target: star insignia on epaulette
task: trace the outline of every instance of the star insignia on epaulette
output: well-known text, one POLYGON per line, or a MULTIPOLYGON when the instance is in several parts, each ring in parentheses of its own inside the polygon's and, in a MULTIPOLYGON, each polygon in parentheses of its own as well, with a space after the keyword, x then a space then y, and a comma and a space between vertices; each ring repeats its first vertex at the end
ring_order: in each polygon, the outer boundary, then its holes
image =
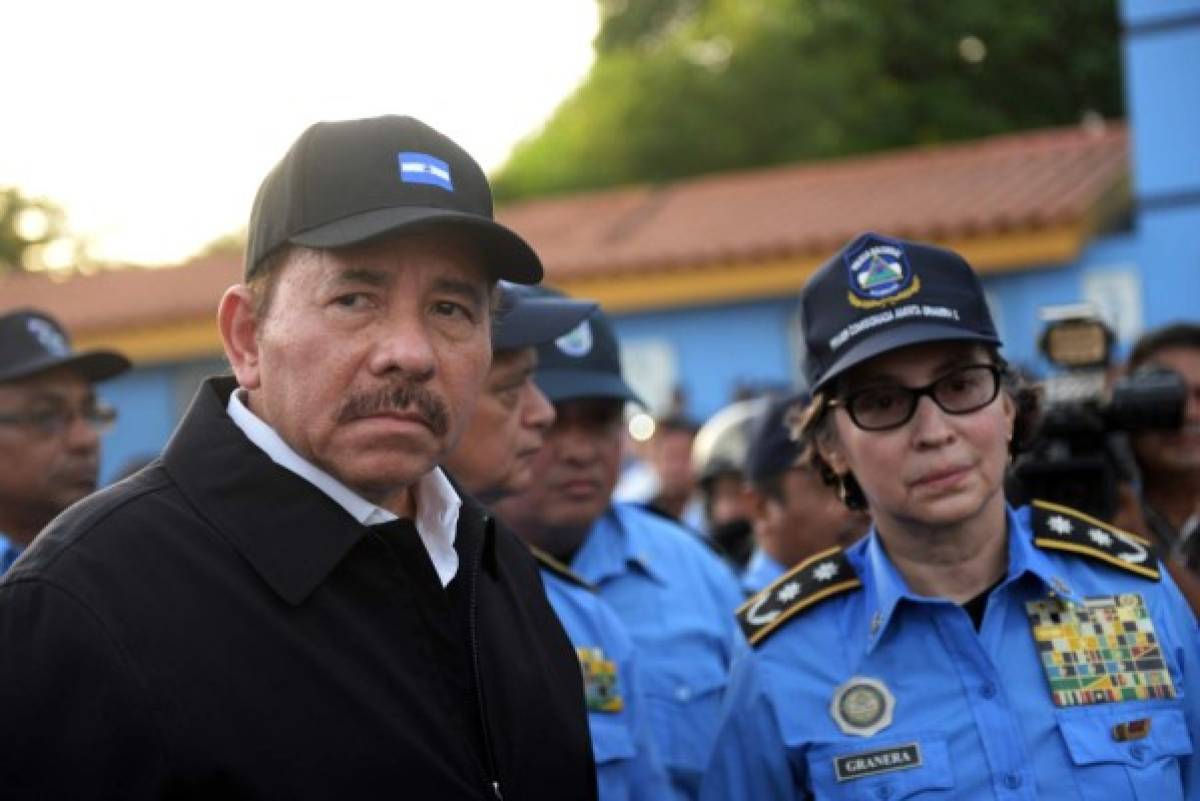
POLYGON ((840 548, 831 548, 805 560, 750 599, 738 609, 736 615, 743 631, 752 645, 757 645, 781 625, 801 611, 837 594, 863 586, 840 548), (840 577, 841 581, 832 581, 836 577, 840 577))
POLYGON ((1031 517, 1035 544, 1042 548, 1077 553, 1155 580, 1161 579, 1157 561, 1147 541, 1073 509, 1049 502, 1034 500, 1031 505, 1031 517), (1086 534, 1085 538, 1073 536, 1077 526, 1086 534))
POLYGON ((816 567, 813 571, 813 576, 819 581, 826 582, 835 577, 839 571, 837 564, 833 562, 824 562, 816 567))
POLYGON ((1060 515, 1055 515, 1048 518, 1047 524, 1050 529, 1056 533, 1062 535, 1070 535, 1073 531, 1073 525, 1068 519, 1060 515))

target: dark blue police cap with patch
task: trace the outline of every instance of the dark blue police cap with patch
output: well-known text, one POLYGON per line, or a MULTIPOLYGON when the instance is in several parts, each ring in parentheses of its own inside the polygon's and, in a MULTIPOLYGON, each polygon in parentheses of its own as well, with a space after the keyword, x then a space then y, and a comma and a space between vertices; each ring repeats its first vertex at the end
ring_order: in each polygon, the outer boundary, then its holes
MULTIPOLYGON (((592 398, 630 401, 645 405, 623 378, 619 344, 612 322, 601 309, 597 308, 593 313, 573 328, 555 339, 538 346, 538 365, 535 376, 536 384, 552 402, 592 398)), ((540 286, 529 288, 530 294, 562 298, 562 293, 540 286)))
POLYGON ((497 351, 528 347, 550 342, 578 325, 599 307, 595 302, 576 300, 550 294, 537 288, 501 280, 498 284, 500 295, 493 335, 493 348, 497 351))
POLYGON ((963 340, 1001 345, 978 278, 964 258, 949 250, 866 232, 845 246, 819 269, 806 284, 800 295, 800 317, 806 351, 803 368, 810 390, 815 393, 846 370, 876 356, 906 346, 932 341, 963 340))

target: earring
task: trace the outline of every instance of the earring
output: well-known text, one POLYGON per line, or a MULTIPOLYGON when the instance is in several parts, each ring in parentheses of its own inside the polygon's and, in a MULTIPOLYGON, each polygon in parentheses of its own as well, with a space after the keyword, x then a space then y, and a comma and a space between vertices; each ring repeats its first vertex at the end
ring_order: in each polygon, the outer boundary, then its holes
POLYGON ((846 474, 837 474, 836 481, 836 490, 839 500, 845 505, 849 505, 847 501, 848 492, 846 478, 846 474))

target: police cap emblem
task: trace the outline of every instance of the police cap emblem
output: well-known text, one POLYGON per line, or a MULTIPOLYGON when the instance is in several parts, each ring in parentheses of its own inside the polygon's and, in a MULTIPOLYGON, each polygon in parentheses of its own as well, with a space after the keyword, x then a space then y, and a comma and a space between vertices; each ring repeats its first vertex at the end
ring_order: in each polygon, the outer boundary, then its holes
POLYGON ((849 299, 853 305, 867 308, 904 299, 912 295, 919 287, 919 282, 914 283, 914 275, 906 257, 902 243, 879 235, 866 236, 854 249, 842 255, 849 271, 848 284, 851 291, 849 299))
POLYGON ((591 351, 593 344, 593 338, 589 321, 585 319, 570 331, 555 340, 555 344, 559 351, 566 355, 579 358, 585 356, 591 351))

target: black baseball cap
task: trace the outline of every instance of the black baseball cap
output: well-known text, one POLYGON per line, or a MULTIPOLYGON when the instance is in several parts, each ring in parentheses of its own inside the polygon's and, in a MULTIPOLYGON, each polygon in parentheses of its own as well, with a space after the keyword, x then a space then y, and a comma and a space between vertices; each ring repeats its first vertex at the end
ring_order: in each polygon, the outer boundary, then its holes
POLYGON ((810 278, 800 294, 800 319, 806 351, 803 366, 809 389, 815 393, 849 368, 891 350, 925 342, 951 340, 975 341, 1001 346, 978 277, 962 257, 949 250, 866 232, 843 247, 810 278))
MULTIPOLYGON (((538 346, 538 365, 534 380, 551 402, 590 398, 630 401, 645 405, 625 381, 622 375, 619 345, 612 323, 603 310, 597 307, 592 313, 567 332, 538 346)), ((561 292, 543 287, 533 287, 530 292, 541 297, 564 297, 561 292)))
POLYGON ((493 347, 496 351, 528 347, 550 342, 575 327, 599 307, 595 302, 570 299, 541 292, 536 288, 500 280, 498 285, 500 293, 499 306, 493 333, 493 347))
POLYGON ((260 185, 251 214, 245 261, 245 278, 251 278, 268 255, 287 243, 321 249, 334 249, 362 243, 405 229, 451 224, 478 241, 491 277, 522 283, 535 283, 542 278, 542 265, 536 253, 520 236, 495 221, 490 186, 480 166, 465 150, 431 127, 409 116, 385 116, 373 118, 317 123, 305 130, 260 185))
POLYGON ((72 350, 68 336, 60 324, 48 314, 29 308, 0 315, 0 382, 13 381, 60 367, 67 367, 76 371, 90 382, 97 382, 117 375, 131 368, 131 363, 126 357, 114 351, 100 350, 77 352, 72 350))
POLYGON ((796 465, 800 452, 800 445, 792 438, 788 418, 793 408, 803 409, 811 400, 807 393, 798 393, 793 395, 773 399, 756 422, 747 451, 743 470, 746 479, 755 485, 774 476, 782 474, 796 465))

